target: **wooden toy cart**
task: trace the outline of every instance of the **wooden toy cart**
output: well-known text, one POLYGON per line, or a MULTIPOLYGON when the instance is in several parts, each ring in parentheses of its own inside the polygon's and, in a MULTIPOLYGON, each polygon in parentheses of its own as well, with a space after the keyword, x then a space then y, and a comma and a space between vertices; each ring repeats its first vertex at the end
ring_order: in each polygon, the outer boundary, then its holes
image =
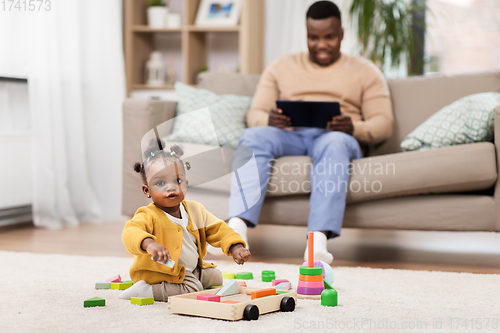
POLYGON ((294 310, 297 299, 297 295, 295 291, 278 291, 279 294, 275 295, 252 299, 250 294, 253 291, 261 290, 262 288, 239 287, 239 294, 237 294, 221 297, 221 302, 216 302, 197 300, 197 295, 204 294, 215 294, 222 288, 208 290, 192 293, 169 297, 169 312, 179 314, 189 315, 234 321, 242 319, 249 320, 257 320, 259 315, 277 311, 283 311, 288 312, 294 310))

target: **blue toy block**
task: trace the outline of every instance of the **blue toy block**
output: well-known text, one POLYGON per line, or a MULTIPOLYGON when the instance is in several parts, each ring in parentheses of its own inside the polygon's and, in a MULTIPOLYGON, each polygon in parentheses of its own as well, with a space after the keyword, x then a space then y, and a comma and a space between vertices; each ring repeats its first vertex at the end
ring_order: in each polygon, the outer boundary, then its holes
POLYGON ((232 280, 229 282, 222 288, 216 293, 216 295, 223 296, 227 296, 240 293, 239 292, 239 287, 236 280, 232 280))

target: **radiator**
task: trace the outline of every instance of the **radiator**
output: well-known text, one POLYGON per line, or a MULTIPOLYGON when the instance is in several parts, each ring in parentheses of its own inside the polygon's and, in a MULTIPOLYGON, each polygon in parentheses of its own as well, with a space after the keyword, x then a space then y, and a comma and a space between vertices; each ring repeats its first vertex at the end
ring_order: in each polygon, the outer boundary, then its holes
POLYGON ((22 79, 15 79, 0 77, 0 226, 20 222, 31 220, 32 191, 32 142, 27 81, 22 79))

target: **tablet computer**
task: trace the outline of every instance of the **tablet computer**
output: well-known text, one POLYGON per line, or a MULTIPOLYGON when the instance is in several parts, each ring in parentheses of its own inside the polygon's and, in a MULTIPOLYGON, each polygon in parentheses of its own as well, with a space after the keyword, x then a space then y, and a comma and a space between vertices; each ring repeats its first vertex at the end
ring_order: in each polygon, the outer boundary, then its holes
POLYGON ((340 104, 337 102, 309 101, 300 101, 278 100, 276 102, 278 108, 282 110, 284 114, 290 117, 292 127, 309 127, 326 128, 327 122, 330 121, 333 117, 341 114, 340 109, 340 104))

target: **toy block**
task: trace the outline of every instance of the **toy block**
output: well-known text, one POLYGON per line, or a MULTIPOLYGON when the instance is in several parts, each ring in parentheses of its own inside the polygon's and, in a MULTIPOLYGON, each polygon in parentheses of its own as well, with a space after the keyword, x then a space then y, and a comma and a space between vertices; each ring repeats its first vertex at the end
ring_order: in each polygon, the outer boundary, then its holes
POLYGON ((95 285, 95 289, 111 289, 111 282, 97 282, 95 285))
POLYGON ((297 292, 298 294, 309 295, 321 295, 321 294, 324 289, 323 287, 319 288, 311 288, 297 287, 297 292))
POLYGON ((274 275, 262 275, 262 281, 265 282, 270 282, 277 277, 274 275))
POLYGON ((262 275, 275 275, 275 271, 267 270, 263 270, 262 273, 262 275))
POLYGON ((301 274, 299 277, 299 281, 305 281, 312 282, 319 281, 323 281, 323 276, 321 275, 305 275, 301 274))
MULTIPOLYGON (((158 261, 157 262, 157 263, 166 265, 168 267, 173 268, 175 264, 175 261, 171 260, 169 260, 165 263, 158 261)), ((152 260, 154 261, 154 259, 152 256, 151 259, 152 260)))
POLYGON ((263 270, 262 273, 262 281, 265 282, 270 282, 276 278, 275 273, 274 271, 267 270, 263 270))
POLYGON ((324 288, 327 289, 334 289, 328 282, 327 283, 325 279, 324 282, 324 288))
POLYGON ((115 275, 117 276, 114 276, 106 280, 106 282, 116 283, 120 283, 121 281, 121 276, 119 275, 115 275))
POLYGON ((129 288, 134 284, 131 282, 123 282, 121 283, 111 283, 111 289, 124 290, 129 288))
POLYGON ((237 281, 237 285, 243 287, 247 287, 247 286, 246 282, 242 281, 237 281))
POLYGON ((214 289, 223 288, 223 286, 211 286, 210 289, 214 289))
POLYGON ((336 290, 332 288, 333 289, 325 289, 321 294, 321 305, 326 306, 337 306, 338 304, 338 294, 336 290))
POLYGON ((140 306, 145 305, 154 304, 154 298, 152 297, 132 297, 131 300, 131 304, 142 305, 140 306))
POLYGON ((301 275, 322 275, 323 268, 321 267, 316 267, 318 266, 312 267, 300 266, 299 270, 301 275))
POLYGON ((233 272, 223 271, 222 274, 223 279, 235 279, 235 273, 233 272))
POLYGON ((239 288, 236 280, 231 280, 233 281, 228 282, 225 286, 216 293, 216 295, 223 296, 227 296, 237 294, 239 293, 239 288))
POLYGON ((253 274, 250 272, 240 272, 235 274, 235 279, 237 279, 248 280, 253 279, 253 274))
POLYGON ((276 295, 280 295, 285 293, 289 293, 291 291, 287 290, 276 290, 276 295))
MULTIPOLYGON (((308 264, 308 268, 313 268, 314 266, 314 232, 308 232, 308 256, 307 260, 308 264)), ((314 275, 316 274, 311 274, 314 275)))
POLYGON ((122 280, 121 283, 132 283, 133 285, 133 281, 131 280, 122 280))
POLYGON ((268 296, 276 295, 276 289, 274 288, 268 288, 266 289, 262 289, 254 291, 251 292, 251 298, 252 300, 255 299, 268 296))
POLYGON ((221 296, 220 295, 208 294, 199 294, 201 295, 197 295, 197 300, 208 301, 216 302, 220 302, 221 298, 221 296))
POLYGON ((291 288, 291 283, 289 282, 283 282, 275 286, 277 290, 278 289, 285 290, 290 290, 291 288))
POLYGON ((286 282, 290 282, 289 280, 283 279, 278 279, 276 280, 272 280, 272 286, 277 286, 278 284, 286 282))
POLYGON ((223 303, 229 304, 233 304, 242 303, 239 301, 225 300, 227 301, 220 302, 223 303))
POLYGON ((301 281, 299 279, 298 286, 298 287, 311 288, 324 288, 324 282, 322 281, 313 282, 301 281))
POLYGON ((84 301, 84 307, 92 307, 101 306, 105 306, 105 299, 103 299, 98 297, 94 297, 94 298, 87 300, 84 301))

